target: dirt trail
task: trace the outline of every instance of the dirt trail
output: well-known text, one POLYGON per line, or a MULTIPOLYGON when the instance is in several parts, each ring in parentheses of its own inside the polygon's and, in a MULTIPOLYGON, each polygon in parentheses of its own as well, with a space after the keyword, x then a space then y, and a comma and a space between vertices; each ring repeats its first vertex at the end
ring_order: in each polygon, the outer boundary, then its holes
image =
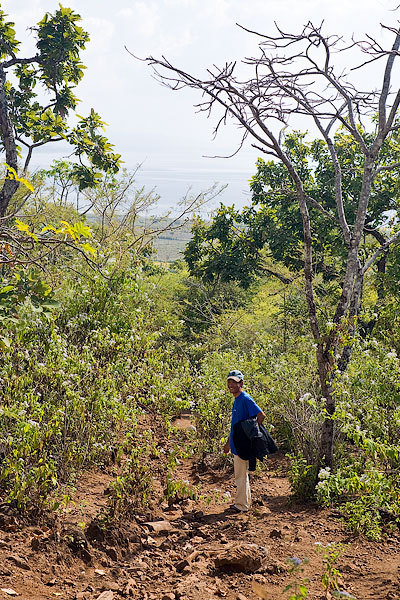
POLYGON ((266 591, 266 597, 272 600, 288 597, 281 592, 291 580, 285 560, 291 557, 309 558, 304 574, 309 578, 309 599, 323 599, 324 595, 321 579, 324 570, 321 555, 316 552, 317 546, 340 542, 347 544, 338 564, 341 575, 340 586, 359 600, 400 600, 400 536, 398 530, 383 542, 369 542, 361 537, 351 536, 335 513, 312 506, 290 504, 285 458, 269 459, 267 468, 252 478, 253 508, 249 513, 236 516, 225 513, 229 501, 225 492, 235 493, 231 471, 208 468, 198 471, 189 459, 181 463, 179 476, 200 487, 202 497, 199 501, 187 500, 169 506, 165 502, 146 514, 140 515, 109 537, 99 541, 94 530, 88 544, 79 523, 89 523, 106 504, 105 490, 114 474, 88 473, 82 477, 77 487, 75 501, 61 519, 51 526, 26 526, 4 508, 0 515, 0 589, 0 598, 9 598, 12 589, 24 600, 64 599, 69 600, 116 600, 123 598, 150 600, 210 600, 214 599, 241 600, 258 598, 251 588, 254 580, 266 591), (243 564, 248 567, 248 572, 238 572, 216 566, 220 557, 232 556, 236 552, 245 556, 243 564))

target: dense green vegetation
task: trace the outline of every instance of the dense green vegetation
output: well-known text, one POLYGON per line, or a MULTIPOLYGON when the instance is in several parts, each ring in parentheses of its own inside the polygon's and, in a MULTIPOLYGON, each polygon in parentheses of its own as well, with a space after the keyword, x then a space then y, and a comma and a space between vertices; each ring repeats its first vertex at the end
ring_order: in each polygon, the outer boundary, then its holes
MULTIPOLYGON (((164 461, 153 435, 144 436, 137 423, 146 413, 167 433, 171 427, 170 418, 185 408, 197 413, 197 430, 178 444, 174 453, 185 452, 201 459, 205 453, 221 455, 221 445, 229 426, 231 399, 224 386, 227 369, 239 365, 246 375, 246 386, 265 410, 268 421, 282 449, 290 454, 292 491, 298 499, 316 498, 321 504, 338 505, 352 527, 379 538, 383 523, 395 523, 399 517, 400 419, 400 381, 397 295, 388 288, 373 333, 356 338, 348 371, 335 385, 337 408, 334 416, 336 429, 334 469, 320 469, 316 490, 314 485, 320 426, 324 417, 313 344, 306 321, 306 309, 301 282, 276 262, 272 267, 286 273, 289 284, 274 277, 258 277, 245 291, 233 282, 208 283, 189 276, 182 262, 158 267, 144 254, 126 250, 122 261, 119 247, 113 252, 109 243, 102 249, 99 233, 102 225, 94 223, 91 242, 104 265, 98 273, 80 252, 60 248, 41 274, 36 268, 3 267, 1 298, 2 353, 0 359, 2 398, 0 429, 1 466, 0 477, 1 497, 27 513, 57 508, 68 499, 70 488, 80 471, 94 465, 101 467, 118 458, 125 467, 109 494, 113 515, 123 514, 126 502, 142 505, 151 497, 151 478, 144 456, 158 455, 168 483, 167 493, 173 494, 180 485, 173 478, 173 460, 164 461)), ((67 213, 69 222, 82 222, 72 205, 58 203, 58 198, 47 197, 49 214, 67 213)), ((360 320, 375 308, 377 294, 375 277, 366 284, 360 320)))
MULTIPOLYGON (((4 177, 32 188, 29 196, 16 187, 7 209, 24 204, 24 216, 17 220, 11 211, 1 232, 0 337, 0 498, 28 516, 56 510, 69 500, 71 489, 82 470, 118 462, 121 472, 109 488, 109 509, 104 518, 113 520, 148 502, 153 496, 150 460, 158 460, 167 496, 197 494, 173 477, 177 457, 185 455, 201 461, 208 454, 222 457, 222 443, 229 429, 231 398, 225 387, 227 371, 236 367, 245 373, 247 388, 267 414, 267 422, 283 451, 290 456, 290 478, 294 499, 338 506, 350 527, 375 539, 400 522, 400 365, 398 248, 366 274, 351 337, 346 322, 335 323, 336 349, 349 348, 347 369, 338 369, 335 355, 330 363, 335 412, 327 414, 315 352, 316 342, 310 330, 300 262, 301 230, 298 206, 289 202, 294 187, 278 164, 259 161, 253 183, 254 205, 242 213, 222 207, 210 224, 197 220, 185 260, 163 265, 152 260, 152 240, 175 226, 154 218, 153 228, 145 229, 139 213, 153 205, 155 197, 134 187, 134 173, 115 174, 117 159, 103 138, 101 147, 113 164, 92 162, 77 175, 76 166, 62 163, 35 175, 34 181, 4 177), (166 450, 158 443, 157 427, 168 440, 172 429, 171 418, 187 408, 194 412, 198 427, 187 432, 166 450), (321 468, 320 449, 321 426, 329 418, 335 423, 333 467, 321 468), (82 175, 88 175, 92 188, 82 197, 82 175), (97 168, 107 171, 101 178, 97 168)), ((316 220, 317 261, 314 276, 322 334, 328 337, 333 329, 330 316, 339 296, 344 246, 335 229, 322 218, 316 220)), ((287 152, 303 171, 306 193, 332 203, 333 188, 324 144, 318 140, 310 144, 297 134, 286 139, 287 152)), ((370 216, 360 252, 373 251, 377 233, 387 225, 387 211, 397 220, 398 193, 396 177, 383 171, 373 190, 370 216)), ((76 24, 77 16, 61 8, 54 21, 44 20, 39 26, 39 35, 67 20, 73 35, 86 37, 76 24)), ((345 189, 346 210, 350 213, 360 184, 359 171, 349 169, 345 189)), ((345 134, 339 133, 336 140, 343 165, 360 159, 345 134)), ((64 103, 48 109, 61 128, 65 110, 75 104, 66 87, 64 103)), ((20 67, 20 87, 39 74, 20 67)), ((18 116, 33 119, 41 109, 30 95, 35 111, 23 110, 18 116)), ((74 81, 81 78, 77 56, 70 67, 74 81)), ((397 153, 397 132, 384 152, 397 153)), ((79 145, 78 134, 94 149, 80 126, 72 140, 79 145)), ((5 35, 15 50, 11 25, 7 23, 5 35)), ((49 48, 42 42, 40 48, 50 60, 49 48)), ((42 84, 49 78, 43 61, 42 84)), ((98 127, 97 115, 93 115, 92 134, 98 127)), ((21 97, 10 88, 11 99, 21 97)))
MULTIPOLYGON (((188 243, 185 253, 190 273, 207 281, 237 281, 244 286, 248 286, 256 275, 269 270, 262 248, 267 248, 269 256, 278 264, 283 264, 294 272, 302 272, 304 265, 303 230, 300 211, 296 198, 295 186, 283 164, 272 160, 266 161, 260 158, 257 162, 255 174, 249 183, 253 201, 242 210, 222 205, 210 224, 199 219, 195 225, 192 240, 188 243)), ((321 275, 323 284, 330 287, 331 295, 341 278, 345 267, 346 247, 338 221, 328 215, 328 210, 335 214, 335 175, 327 144, 321 138, 308 142, 306 133, 294 132, 285 138, 284 149, 303 181, 304 189, 308 197, 310 217, 313 223, 312 230, 315 272, 321 275), (325 212, 319 210, 323 205, 325 212)), ((382 170, 374 180, 364 228, 364 235, 361 251, 363 257, 367 257, 370 250, 387 241, 391 225, 398 220, 399 202, 398 170, 388 171, 382 170)), ((349 223, 354 223, 359 193, 362 185, 364 157, 360 149, 349 134, 342 127, 334 137, 338 159, 343 176, 341 181, 344 207, 349 223)), ((379 165, 396 161, 400 149, 397 131, 384 145, 379 160, 379 165)), ((384 254, 378 271, 384 276, 387 260, 384 254)), ((371 142, 371 134, 365 134, 365 142, 371 142)))

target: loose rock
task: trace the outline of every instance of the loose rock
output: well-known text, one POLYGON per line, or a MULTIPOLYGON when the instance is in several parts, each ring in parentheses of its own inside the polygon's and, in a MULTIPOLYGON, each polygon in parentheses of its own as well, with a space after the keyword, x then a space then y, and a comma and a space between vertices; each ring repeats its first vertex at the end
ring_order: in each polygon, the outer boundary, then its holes
POLYGON ((6 558, 11 562, 12 562, 18 567, 25 570, 31 570, 31 568, 26 559, 17 555, 10 555, 6 558))
POLYGON ((173 527, 169 521, 163 520, 165 521, 158 521, 145 523, 146 526, 154 532, 157 533, 161 533, 168 532, 174 529, 173 528, 173 527))
POLYGON ((251 573, 256 572, 261 566, 263 562, 263 556, 259 547, 254 544, 242 544, 240 545, 234 545, 230 547, 225 551, 218 555, 214 560, 215 565, 217 568, 233 570, 233 571, 251 573))
POLYGON ((90 551, 88 542, 85 535, 81 529, 73 527, 70 527, 63 530, 62 535, 63 540, 65 541, 73 553, 77 555, 87 564, 92 564, 92 557, 90 551))
POLYGON ((282 533, 281 531, 277 529, 272 529, 269 535, 270 538, 281 539, 282 537, 282 533))
POLYGON ((97 600, 113 600, 114 597, 114 593, 110 590, 102 592, 98 597, 97 600))
POLYGON ((124 595, 129 597, 134 596, 137 586, 135 579, 129 578, 125 586, 124 593, 124 595))
POLYGON ((175 565, 176 571, 179 572, 183 572, 185 568, 189 566, 189 562, 185 559, 178 561, 175 565))

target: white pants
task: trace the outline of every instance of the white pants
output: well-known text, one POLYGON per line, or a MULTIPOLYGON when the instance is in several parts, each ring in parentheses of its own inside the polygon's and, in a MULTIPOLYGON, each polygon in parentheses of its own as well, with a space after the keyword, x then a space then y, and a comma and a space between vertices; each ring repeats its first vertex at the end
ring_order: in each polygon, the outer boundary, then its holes
POLYGON ((234 472, 235 482, 237 489, 234 503, 235 507, 243 511, 249 510, 251 503, 251 495, 248 472, 249 462, 241 459, 238 455, 234 455, 234 472))

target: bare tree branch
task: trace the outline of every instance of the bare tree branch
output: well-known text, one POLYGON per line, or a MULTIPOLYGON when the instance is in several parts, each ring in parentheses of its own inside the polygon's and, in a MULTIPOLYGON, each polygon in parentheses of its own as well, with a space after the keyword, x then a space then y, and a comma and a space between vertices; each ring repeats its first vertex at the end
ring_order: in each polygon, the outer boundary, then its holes
POLYGON ((384 171, 389 171, 400 167, 400 162, 398 162, 388 165, 382 165, 376 168, 375 172, 375 176, 384 171))
POLYGON ((396 234, 389 239, 379 248, 375 252, 364 265, 362 269, 362 276, 375 264, 379 257, 383 255, 391 246, 396 244, 400 239, 400 229, 396 234))

